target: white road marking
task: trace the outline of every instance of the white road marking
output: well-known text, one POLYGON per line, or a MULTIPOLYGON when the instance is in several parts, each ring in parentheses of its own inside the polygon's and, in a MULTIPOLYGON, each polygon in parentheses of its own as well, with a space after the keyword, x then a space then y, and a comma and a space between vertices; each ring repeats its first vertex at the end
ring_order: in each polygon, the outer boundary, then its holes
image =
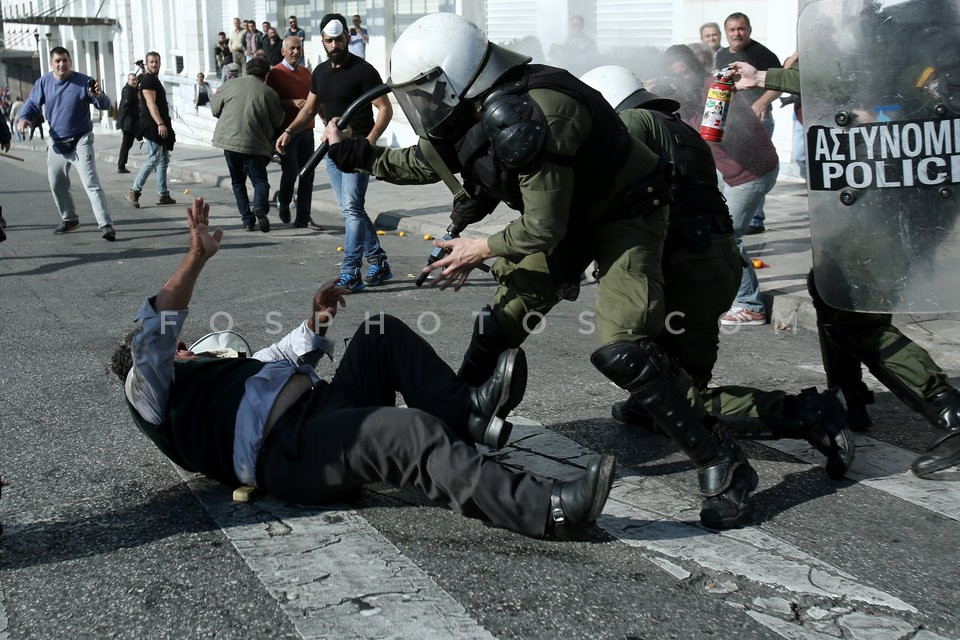
MULTIPOLYGON (((858 432, 856 436, 857 450, 853 466, 846 476, 860 483, 954 520, 960 521, 960 483, 918 478, 909 469, 916 453, 887 444, 858 432)), ((762 444, 817 466, 822 466, 824 457, 803 441, 795 440, 761 441, 762 444)), ((948 471, 940 473, 943 477, 950 475, 948 471)))
POLYGON ((10 640, 10 636, 8 631, 9 627, 9 623, 7 613, 4 604, 5 597, 3 592, 0 590, 0 640, 10 640))
MULTIPOLYGON (((419 639, 489 639, 493 636, 470 617, 461 605, 353 510, 303 510, 262 498, 242 506, 231 501, 229 488, 186 473, 182 475, 268 591, 274 596, 302 638, 340 638, 415 637, 419 639)), ((643 550, 653 564, 678 580, 711 578, 732 605, 784 638, 810 640, 840 635, 864 639, 879 637, 870 631, 908 625, 896 615, 918 613, 914 605, 873 587, 757 527, 725 532, 708 531, 698 523, 699 499, 694 485, 685 488, 629 468, 621 468, 598 525, 628 546, 643 550), (790 605, 808 618, 798 625, 793 616, 759 600, 739 602, 740 581, 758 584, 788 595, 790 605)), ((926 483, 903 473, 911 453, 859 436, 862 448, 852 475, 876 489, 956 519, 956 490, 947 483, 926 483)), ((515 416, 513 439, 498 455, 504 463, 558 479, 574 478, 595 453, 535 422, 515 416)), ((818 466, 821 457, 803 443, 785 441, 765 443, 818 466)))
POLYGON ((420 640, 493 640, 493 636, 468 615, 462 606, 353 510, 311 510, 287 507, 275 500, 263 498, 244 504, 232 503, 230 489, 218 483, 180 471, 184 478, 248 565, 278 603, 303 639, 416 638, 420 640))
MULTIPOLYGON (((716 533, 699 525, 699 498, 694 485, 682 492, 654 476, 645 476, 630 468, 618 467, 618 476, 598 525, 628 545, 646 549, 677 562, 691 562, 718 574, 729 574, 803 595, 836 598, 903 611, 918 612, 915 607, 891 595, 857 582, 855 578, 756 527, 716 533)), ((520 466, 551 477, 569 477, 573 470, 568 463, 584 466, 583 461, 594 454, 573 441, 525 420, 514 419, 514 437, 500 457, 509 465, 522 461, 520 466), (540 458, 536 470, 528 460, 532 456, 540 458), (518 455, 508 452, 516 446, 522 449, 518 455), (548 452, 549 457, 537 456, 537 452, 548 452)))

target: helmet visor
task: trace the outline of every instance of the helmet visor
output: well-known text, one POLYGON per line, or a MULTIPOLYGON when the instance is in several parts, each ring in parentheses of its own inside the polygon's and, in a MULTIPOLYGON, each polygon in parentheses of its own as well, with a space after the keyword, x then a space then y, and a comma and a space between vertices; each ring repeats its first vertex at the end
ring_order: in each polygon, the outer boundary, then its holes
POLYGON ((436 67, 410 81, 399 84, 390 83, 395 98, 413 128, 420 136, 442 138, 443 124, 451 118, 460 102, 459 97, 441 68, 436 67))

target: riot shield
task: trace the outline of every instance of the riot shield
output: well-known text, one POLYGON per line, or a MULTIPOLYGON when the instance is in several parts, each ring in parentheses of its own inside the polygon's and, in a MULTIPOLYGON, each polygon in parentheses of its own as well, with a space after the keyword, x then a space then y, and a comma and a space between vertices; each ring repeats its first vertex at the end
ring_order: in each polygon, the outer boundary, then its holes
POLYGON ((960 311, 960 106, 960 0, 801 0, 798 28, 802 103, 807 145, 810 220, 815 278, 820 293, 828 304, 841 309, 887 313, 960 311))

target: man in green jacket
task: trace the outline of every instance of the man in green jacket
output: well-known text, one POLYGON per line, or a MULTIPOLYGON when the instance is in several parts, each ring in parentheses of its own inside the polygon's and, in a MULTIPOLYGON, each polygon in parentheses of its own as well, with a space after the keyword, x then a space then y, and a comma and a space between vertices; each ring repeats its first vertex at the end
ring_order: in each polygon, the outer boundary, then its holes
POLYGON ((218 120, 212 141, 214 146, 223 149, 237 205, 244 228, 248 231, 270 232, 270 225, 268 217, 270 187, 267 176, 267 165, 272 154, 274 134, 283 121, 284 112, 277 93, 263 83, 271 66, 265 58, 255 57, 246 63, 246 76, 222 85, 211 101, 211 112, 218 120), (248 176, 253 184, 254 196, 252 212, 246 186, 248 176))
MULTIPOLYGON (((952 386, 947 375, 933 360, 928 352, 905 336, 892 323, 892 314, 857 312, 838 309, 827 304, 819 294, 812 269, 808 276, 808 288, 815 307, 823 362, 829 385, 840 387, 846 400, 850 425, 857 430, 867 430, 872 424, 865 405, 873 403, 873 394, 862 381, 862 364, 894 394, 934 426, 943 431, 932 442, 925 453, 915 459, 911 466, 914 475, 924 477, 960 463, 960 390, 952 386)), ((747 63, 735 62, 730 65, 735 73, 737 89, 756 87, 778 90, 796 94, 800 93, 800 74, 799 61, 789 69, 774 69, 759 71, 747 63)))
POLYGON ((598 262, 600 279, 595 328, 601 345, 590 360, 608 378, 634 395, 656 422, 697 464, 702 501, 701 522, 713 528, 741 527, 757 477, 736 441, 705 411, 691 379, 655 341, 664 326, 662 255, 670 193, 669 165, 629 133, 601 95, 561 69, 529 64, 529 58, 490 43, 476 26, 456 14, 440 13, 420 18, 399 37, 392 53, 391 83, 395 97, 420 137, 418 145, 404 149, 383 149, 341 133, 333 120, 326 128, 330 157, 343 171, 360 170, 396 184, 421 184, 443 180, 452 186, 459 172, 469 199, 461 199, 453 217, 458 226, 485 216, 502 201, 523 214, 487 239, 457 238, 436 244, 450 253, 427 267, 435 276, 435 286, 461 288, 472 270, 488 258, 497 257, 492 272, 500 285, 492 304, 480 313, 458 377, 469 383, 488 376, 501 352, 520 345, 561 299, 576 299, 581 271, 594 259, 598 262))

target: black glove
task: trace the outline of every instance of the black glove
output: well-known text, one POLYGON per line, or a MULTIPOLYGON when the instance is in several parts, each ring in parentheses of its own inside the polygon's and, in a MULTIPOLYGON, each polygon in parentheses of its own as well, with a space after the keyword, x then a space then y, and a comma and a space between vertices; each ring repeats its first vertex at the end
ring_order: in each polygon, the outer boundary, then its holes
POLYGON ((482 192, 480 194, 462 201, 455 201, 451 217, 452 222, 456 224, 460 229, 464 229, 469 225, 479 221, 491 213, 496 208, 499 203, 497 199, 482 192))
POLYGON ((372 172, 374 162, 382 152, 381 148, 369 144, 365 137, 353 137, 342 141, 329 147, 328 154, 340 170, 346 172, 354 172, 361 170, 368 173, 372 172))

